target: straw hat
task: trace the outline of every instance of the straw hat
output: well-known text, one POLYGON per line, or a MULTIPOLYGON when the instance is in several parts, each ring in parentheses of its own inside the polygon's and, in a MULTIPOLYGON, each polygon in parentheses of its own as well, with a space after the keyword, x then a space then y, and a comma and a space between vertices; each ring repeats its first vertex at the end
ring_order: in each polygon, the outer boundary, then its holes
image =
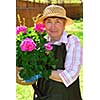
POLYGON ((68 25, 73 23, 73 20, 67 17, 66 16, 66 11, 63 7, 56 5, 50 5, 46 7, 43 12, 43 16, 42 16, 35 22, 38 23, 43 23, 44 19, 48 18, 49 17, 57 17, 66 19, 66 24, 68 25))

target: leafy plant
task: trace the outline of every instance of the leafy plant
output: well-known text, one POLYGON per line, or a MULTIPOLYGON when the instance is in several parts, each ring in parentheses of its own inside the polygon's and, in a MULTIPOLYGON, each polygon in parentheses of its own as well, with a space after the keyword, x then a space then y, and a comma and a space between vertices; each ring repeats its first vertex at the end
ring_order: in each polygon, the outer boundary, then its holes
POLYGON ((44 26, 41 24, 37 24, 33 27, 19 26, 17 26, 16 31, 16 66, 20 67, 22 68, 19 74, 20 77, 27 82, 31 79, 31 81, 34 80, 38 79, 39 77, 43 77, 47 79, 48 79, 49 75, 51 74, 51 70, 54 69, 56 69, 56 65, 58 60, 56 59, 55 58, 54 51, 55 49, 51 43, 46 40, 45 35, 46 37, 46 31, 45 33, 44 26))

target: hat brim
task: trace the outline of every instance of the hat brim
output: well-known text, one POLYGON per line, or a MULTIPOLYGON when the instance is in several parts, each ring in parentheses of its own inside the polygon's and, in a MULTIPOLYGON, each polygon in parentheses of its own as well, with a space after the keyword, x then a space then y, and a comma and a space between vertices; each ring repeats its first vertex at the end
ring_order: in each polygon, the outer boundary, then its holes
POLYGON ((38 19, 37 21, 36 19, 36 24, 41 23, 43 23, 44 19, 48 18, 49 17, 55 17, 62 18, 66 19, 66 25, 70 25, 74 22, 73 21, 71 18, 64 16, 59 16, 55 15, 57 16, 53 15, 49 15, 51 16, 42 16, 39 18, 38 19))

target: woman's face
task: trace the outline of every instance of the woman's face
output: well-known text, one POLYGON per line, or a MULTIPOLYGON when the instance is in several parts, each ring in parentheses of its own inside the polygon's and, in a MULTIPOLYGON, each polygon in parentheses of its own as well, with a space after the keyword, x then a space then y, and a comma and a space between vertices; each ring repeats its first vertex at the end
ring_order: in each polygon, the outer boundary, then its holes
POLYGON ((64 30, 65 24, 65 20, 60 18, 47 18, 44 22, 45 27, 48 34, 51 38, 53 41, 59 40, 64 30))

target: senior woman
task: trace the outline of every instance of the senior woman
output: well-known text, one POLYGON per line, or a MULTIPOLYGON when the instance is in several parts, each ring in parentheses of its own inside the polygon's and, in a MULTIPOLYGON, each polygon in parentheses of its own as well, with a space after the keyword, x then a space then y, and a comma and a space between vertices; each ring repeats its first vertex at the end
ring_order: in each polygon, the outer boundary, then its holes
POLYGON ((35 91, 34 96, 34 100, 71 100, 82 100, 81 97, 80 89, 79 84, 79 77, 80 67, 82 63, 82 48, 81 48, 79 39, 76 36, 72 35, 68 35, 64 30, 66 25, 72 24, 73 22, 71 18, 66 17, 66 11, 63 7, 56 5, 50 5, 46 7, 43 12, 43 16, 42 16, 38 19, 36 23, 43 23, 45 27, 46 31, 48 35, 47 39, 53 43, 53 44, 57 46, 57 50, 55 51, 55 55, 59 60, 59 64, 58 62, 57 68, 56 70, 52 70, 52 72, 49 78, 49 80, 43 79, 45 78, 40 78, 37 83, 37 86, 35 87, 33 83, 33 87, 38 88, 37 89, 40 94, 41 95, 37 95, 37 91, 35 91))

